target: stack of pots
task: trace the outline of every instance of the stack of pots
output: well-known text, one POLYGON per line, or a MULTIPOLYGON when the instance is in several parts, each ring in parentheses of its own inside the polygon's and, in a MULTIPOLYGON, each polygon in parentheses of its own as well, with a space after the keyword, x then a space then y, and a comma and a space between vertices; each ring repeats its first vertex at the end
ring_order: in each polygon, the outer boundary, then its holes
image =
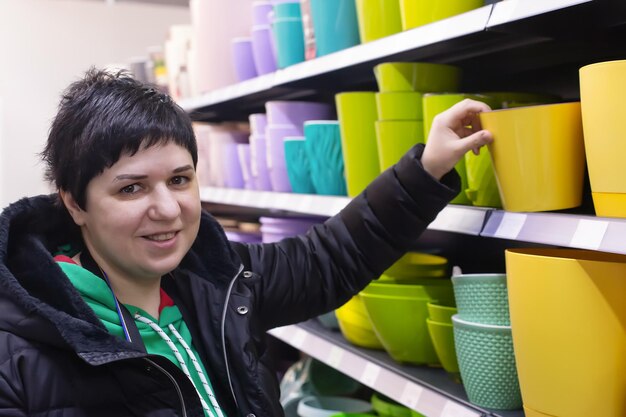
POLYGON ((389 62, 377 65, 374 70, 380 93, 376 94, 378 120, 375 122, 380 170, 383 171, 394 164, 414 145, 426 141, 424 136, 422 95, 427 92, 457 91, 460 82, 461 72, 459 68, 449 65, 426 63, 389 62))
POLYGON ((194 124, 194 130, 198 139, 198 159, 200 186, 207 186, 233 188, 244 188, 245 184, 238 151, 238 145, 248 143, 248 135, 247 126, 244 127, 238 124, 226 123, 221 125, 205 124, 194 124))
POLYGON ((427 304, 428 317, 426 321, 429 334, 432 341, 435 352, 442 366, 452 377, 455 381, 460 382, 459 367, 455 348, 452 318, 457 312, 457 308, 452 305, 447 305, 440 302, 431 302, 427 304))
POLYGON ((379 158, 377 146, 375 124, 377 116, 375 93, 371 92, 346 92, 335 95, 335 100, 339 123, 347 192, 348 196, 355 197, 364 190, 366 186, 380 174, 379 158))
POLYGON ((252 51, 255 68, 258 75, 262 75, 276 71, 276 58, 275 49, 270 22, 270 13, 272 13, 273 5, 268 1, 255 1, 252 6, 253 24, 251 32, 251 37, 252 51))
POLYGON ((320 120, 329 119, 333 112, 329 105, 321 103, 298 101, 268 101, 266 105, 267 123, 265 131, 266 145, 266 159, 272 190, 280 192, 292 192, 292 187, 289 178, 285 153, 285 138, 292 137, 302 138, 304 134, 303 129, 304 122, 308 120, 320 120))
MULTIPOLYGON (((460 69, 449 65, 422 63, 389 62, 377 65, 374 70, 380 92, 349 92, 338 94, 335 98, 340 128, 348 196, 356 196, 385 169, 396 163, 405 152, 417 143, 424 142, 423 129, 422 93, 428 92, 457 91, 460 81, 461 73, 460 69)), ((392 2, 381 2, 378 6, 385 7, 382 3, 392 7, 392 2)), ((370 3, 360 2, 362 6, 370 3)))
POLYGON ((336 311, 340 327, 347 339, 357 345, 373 348, 382 346, 395 361, 402 363, 439 365, 439 360, 432 344, 426 325, 427 311, 427 304, 434 301, 452 304, 454 300, 451 282, 447 277, 448 266, 445 258, 434 255, 410 252, 385 272, 378 281, 372 282, 360 294, 336 311), (377 336, 364 340, 354 340, 353 322, 343 322, 347 312, 358 311, 362 308, 367 320, 361 320, 357 329, 361 335, 377 336))
POLYGON ((249 115, 250 133, 249 141, 250 145, 250 173, 252 185, 254 190, 268 191, 272 191, 267 163, 267 143, 266 136, 267 116, 262 113, 258 113, 249 115))
POLYGON ((505 274, 465 274, 452 277, 458 313, 452 317, 456 350, 461 377, 470 402, 482 407, 498 409, 520 409, 522 402, 513 348, 507 288, 507 279, 505 274))
POLYGON ((302 13, 299 0, 275 3, 273 10, 273 16, 271 20, 272 31, 275 42, 277 62, 278 68, 285 68, 305 60, 304 36, 302 13))
POLYGON ((238 37, 232 39, 231 42, 233 59, 233 63, 238 81, 244 81, 256 77, 258 74, 255 64, 253 53, 253 48, 252 39, 249 37, 238 37))
POLYGON ((311 13, 315 42, 316 56, 319 57, 356 45, 360 43, 356 9, 354 0, 310 0, 311 13))

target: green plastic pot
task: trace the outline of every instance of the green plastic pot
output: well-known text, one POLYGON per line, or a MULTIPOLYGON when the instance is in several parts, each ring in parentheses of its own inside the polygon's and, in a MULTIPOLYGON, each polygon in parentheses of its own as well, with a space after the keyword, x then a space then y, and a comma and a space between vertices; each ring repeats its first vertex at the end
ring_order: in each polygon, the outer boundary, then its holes
POLYGON ((426 305, 431 299, 425 298, 390 296, 366 294, 362 292, 361 297, 375 332, 385 349, 392 359, 400 363, 439 365, 439 361, 433 346, 426 326, 427 310, 426 305))
POLYGON ((424 143, 423 129, 423 125, 422 121, 414 120, 387 120, 383 121, 376 121, 375 124, 379 161, 379 166, 381 172, 395 164, 415 145, 419 143, 424 143))
POLYGON ((429 319, 436 322, 447 324, 452 324, 452 316, 458 313, 457 308, 453 306, 449 305, 444 305, 437 303, 432 302, 427 304, 429 319))
POLYGON ((397 297, 409 297, 421 299, 426 299, 430 302, 437 302, 443 304, 454 304, 454 292, 450 280, 427 279, 429 280, 421 280, 422 284, 401 283, 401 284, 386 282, 371 282, 367 287, 362 290, 360 294, 377 295, 397 297))
POLYGON ((510 326, 510 321, 509 306, 506 274, 463 274, 452 277, 454 292, 459 318, 466 321, 484 324, 499 325, 510 326))
POLYGON ((438 322, 427 319, 427 326, 435 351, 444 369, 451 374, 455 374, 459 373, 459 368, 455 349, 453 325, 452 324, 438 322))
POLYGON ((340 129, 342 149, 344 161, 345 177, 348 196, 353 197, 359 194, 372 181, 380 174, 378 149, 375 126, 377 115, 375 92, 348 92, 335 95, 335 98, 340 129))
POLYGON ((460 84, 462 72, 460 68, 452 65, 418 62, 389 62, 376 65, 373 69, 378 86, 380 92, 405 91, 414 91, 423 93, 434 92, 452 92, 457 91, 460 84))
POLYGON ((446 258, 435 255, 416 252, 409 252, 404 255, 383 273, 385 275, 400 280, 404 279, 427 278, 446 278, 448 270, 448 262, 446 258))
POLYGON ((482 407, 497 409, 519 409, 523 406, 513 348, 513 342, 510 326, 495 326, 469 322, 461 319, 456 314, 453 318, 454 336, 460 372, 470 402, 482 407))
POLYGON ((376 97, 378 120, 423 120, 423 99, 422 94, 418 92, 409 91, 407 92, 384 92, 376 93, 376 97))
POLYGON ((379 340, 372 326, 366 311, 362 300, 360 296, 356 295, 350 300, 342 306, 335 310, 335 314, 337 318, 340 331, 347 341, 357 346, 372 349, 383 349, 383 345, 379 340))

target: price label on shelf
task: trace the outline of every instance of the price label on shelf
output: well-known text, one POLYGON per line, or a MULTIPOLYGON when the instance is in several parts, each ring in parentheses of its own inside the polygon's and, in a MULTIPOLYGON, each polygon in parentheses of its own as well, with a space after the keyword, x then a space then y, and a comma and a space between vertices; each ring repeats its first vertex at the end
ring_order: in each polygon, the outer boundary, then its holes
POLYGON ((370 387, 374 387, 380 373, 382 369, 379 366, 372 363, 367 363, 359 381, 370 387))
POLYGON ((570 246, 580 248, 596 250, 600 248, 602 242, 608 228, 609 222, 593 220, 582 219, 579 220, 574 234, 570 242, 570 246))
POLYGON ((525 223, 527 218, 527 214, 516 213, 512 213, 506 212, 503 216, 500 224, 495 234, 495 237, 506 239, 516 239, 518 236, 525 223))
POLYGON ((332 346, 330 350, 329 355, 328 362, 331 367, 338 368, 342 360, 344 355, 344 350, 336 346, 332 346))
POLYGON ((479 417, 483 414, 470 409, 466 408, 459 404, 449 401, 445 405, 440 416, 443 417, 479 417))
POLYGON ((400 403, 412 409, 415 409, 419 401, 423 391, 422 387, 410 382, 405 385, 405 387, 400 398, 400 403))
POLYGON ((297 328, 295 330, 294 328, 294 333, 291 338, 291 343, 295 348, 299 349, 303 347, 307 335, 306 332, 301 329, 297 328))

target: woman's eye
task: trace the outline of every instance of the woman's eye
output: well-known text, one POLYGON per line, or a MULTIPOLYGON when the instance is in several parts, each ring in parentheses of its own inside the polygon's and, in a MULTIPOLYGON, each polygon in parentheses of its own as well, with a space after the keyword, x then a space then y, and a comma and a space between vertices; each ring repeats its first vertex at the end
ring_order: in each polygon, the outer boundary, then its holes
POLYGON ((172 185, 181 185, 186 184, 189 180, 189 178, 185 176, 174 176, 170 181, 172 185))
POLYGON ((122 188, 120 191, 123 194, 133 194, 139 191, 139 185, 137 184, 132 184, 122 188))

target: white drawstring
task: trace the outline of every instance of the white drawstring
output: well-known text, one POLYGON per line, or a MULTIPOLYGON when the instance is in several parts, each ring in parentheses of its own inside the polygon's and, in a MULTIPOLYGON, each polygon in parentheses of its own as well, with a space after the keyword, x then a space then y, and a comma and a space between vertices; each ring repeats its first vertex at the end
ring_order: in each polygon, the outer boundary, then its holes
MULTIPOLYGON (((197 387, 190 374, 187 366, 179 351, 167 334, 154 322, 136 312, 134 318, 139 321, 150 326, 166 343, 174 354, 182 370, 192 383, 201 401, 203 409, 212 417, 216 417, 215 416, 199 392, 197 387)), ((186 351, 193 364, 198 376, 202 383, 205 391, 209 398, 214 409, 219 417, 224 417, 210 386, 193 352, 173 325, 169 323, 168 327, 186 351)))

